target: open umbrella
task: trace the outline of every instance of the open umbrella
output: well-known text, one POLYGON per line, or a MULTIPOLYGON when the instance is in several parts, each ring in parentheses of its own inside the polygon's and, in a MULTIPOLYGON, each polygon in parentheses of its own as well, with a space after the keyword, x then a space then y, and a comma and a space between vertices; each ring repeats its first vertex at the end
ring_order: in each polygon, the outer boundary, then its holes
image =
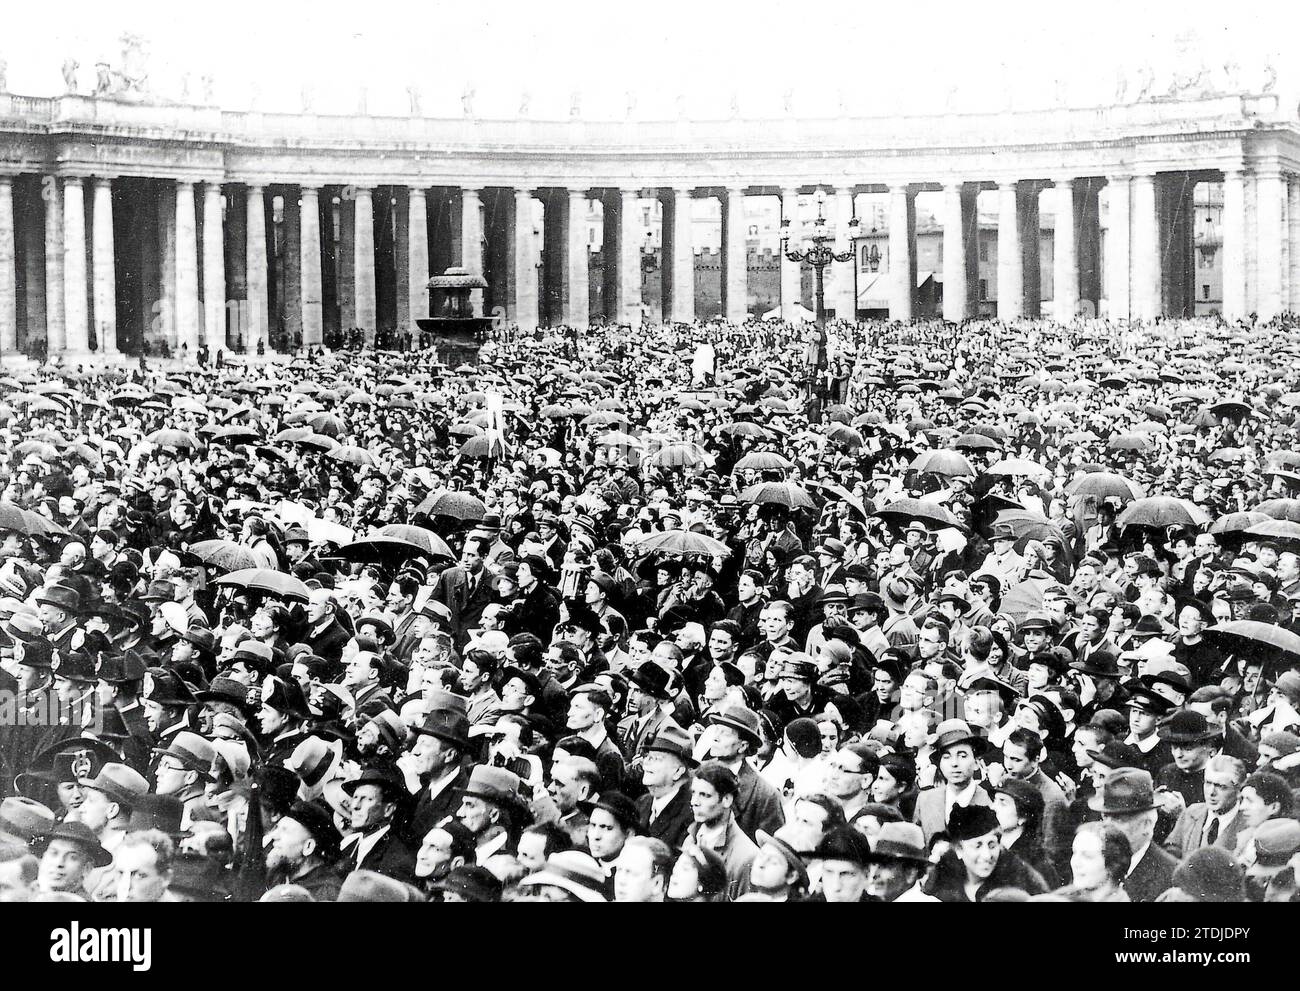
POLYGON ((299 601, 305 603, 309 601, 310 591, 304 583, 292 575, 264 568, 247 568, 234 571, 216 580, 213 584, 259 591, 287 600, 299 601))
POLYGON ((338 555, 346 560, 361 561, 399 561, 415 557, 454 560, 455 555, 443 540, 434 532, 424 528, 400 524, 389 524, 359 540, 339 548, 338 555))
POLYGON ((991 475, 1004 476, 1018 476, 1043 477, 1051 474, 1047 468, 1037 462, 1023 458, 1013 457, 1000 460, 989 467, 986 472, 991 475))
POLYGON ((200 446, 197 440, 187 432, 176 429, 164 428, 153 432, 145 437, 149 442, 161 447, 196 450, 200 446))
POLYGON ((768 451, 757 451, 747 454, 736 462, 734 469, 738 471, 751 470, 759 471, 772 470, 788 470, 793 467, 792 463, 776 452, 768 451))
POLYGON ((374 457, 369 451, 361 447, 353 445, 341 445, 325 452, 325 457, 358 467, 376 464, 374 457))
POLYGON ((612 431, 599 437, 596 442, 597 446, 606 447, 624 447, 642 451, 644 446, 640 439, 624 432, 612 431))
POLYGON ((938 449, 920 453, 909 465, 909 470, 951 477, 975 476, 975 471, 965 456, 954 450, 938 449))
POLYGON ((1117 518, 1116 523, 1121 528, 1133 525, 1155 526, 1159 527, 1178 526, 1202 527, 1210 522, 1210 515, 1188 500, 1164 496, 1157 496, 1136 500, 1117 518))
POLYGON ((487 508, 481 499, 469 492, 455 491, 448 491, 426 497, 417 509, 418 512, 451 518, 464 522, 476 522, 482 520, 487 514, 487 508))
POLYGON ((1279 540, 1289 542, 1293 544, 1300 540, 1300 523, 1289 520, 1268 519, 1254 524, 1244 531, 1246 535, 1275 541, 1279 540))
POLYGON ((744 489, 739 496, 742 501, 758 504, 774 504, 792 508, 814 508, 815 504, 806 489, 799 484, 788 482, 762 482, 744 489))
POLYGON ((724 543, 708 536, 691 531, 671 530, 649 534, 637 543, 637 549, 649 553, 664 553, 680 555, 699 555, 713 557, 722 557, 730 554, 730 548, 724 543))
POLYGON ((1092 496, 1099 499, 1114 498, 1129 501, 1140 496, 1133 483, 1121 475, 1109 472, 1090 472, 1067 486, 1067 494, 1071 496, 1092 496))
POLYGON ((724 425, 720 430, 734 437, 751 437, 759 439, 771 439, 772 433, 767 429, 759 424, 749 421, 739 421, 724 425))
POLYGON ((1217 535, 1236 533, 1247 531, 1256 524, 1267 521, 1273 518, 1264 513, 1256 511, 1245 511, 1226 514, 1216 519, 1208 529, 1209 533, 1217 535))
POLYGON ((916 521, 933 530, 948 528, 961 528, 961 524, 947 509, 936 503, 920 499, 902 498, 888 504, 875 511, 872 515, 893 523, 906 523, 916 521))
POLYGON ((188 551, 196 556, 206 565, 215 569, 227 572, 256 569, 261 560, 249 547, 227 539, 212 539, 198 542, 189 546, 188 551))
POLYGON ((1293 522, 1300 522, 1300 499, 1279 498, 1265 501, 1254 507, 1255 511, 1277 520, 1289 520, 1293 522))
POLYGON ((662 467, 693 467, 707 462, 707 454, 695 443, 674 443, 665 445, 653 454, 648 460, 652 464, 662 467))
POLYGON ((1271 657, 1283 654, 1295 658, 1300 658, 1300 636, 1274 624, 1247 620, 1237 620, 1215 625, 1204 630, 1207 639, 1234 653, 1245 653, 1249 655, 1271 657))

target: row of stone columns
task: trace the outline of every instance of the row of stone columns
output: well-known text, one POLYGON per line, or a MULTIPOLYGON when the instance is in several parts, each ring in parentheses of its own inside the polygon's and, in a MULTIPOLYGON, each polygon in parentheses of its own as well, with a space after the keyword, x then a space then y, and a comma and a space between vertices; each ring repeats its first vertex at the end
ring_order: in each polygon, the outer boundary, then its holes
MULTIPOLYGON (((242 205, 231 186, 233 211, 223 212, 221 183, 169 182, 159 200, 160 280, 164 288, 157 318, 164 339, 188 352, 226 345, 227 237, 238 238, 240 292, 247 301, 247 349, 269 341, 270 303, 265 186, 245 185, 242 205), (202 235, 196 228, 196 209, 202 209, 202 235)), ((112 179, 105 177, 43 177, 45 258, 43 314, 50 351, 86 352, 93 336, 101 353, 114 353, 117 340, 112 179)), ((1273 167, 1225 173, 1223 205, 1223 315, 1233 319, 1254 310, 1263 319, 1300 306, 1300 180, 1273 167)), ((546 199, 548 260, 545 276, 547 320, 588 324, 588 250, 583 222, 591 192, 572 188, 543 191, 520 187, 496 192, 493 216, 504 223, 504 252, 495 255, 504 287, 494 290, 507 318, 529 331, 537 324, 539 293, 531 206, 534 195, 546 199)), ((1108 316, 1149 320, 1168 310, 1176 266, 1191 266, 1190 255, 1171 256, 1166 241, 1189 240, 1190 185, 1172 190, 1169 175, 1108 175, 1106 265, 1108 316)), ((1006 180, 997 183, 998 232, 997 313, 1003 319, 1038 315, 1037 199, 1042 180, 1006 180)), ((302 184, 286 217, 292 249, 284 270, 290 327, 310 346, 324 339, 321 187, 302 184)), ((345 186, 338 298, 343 325, 373 332, 377 323, 375 210, 371 188, 345 186)), ((612 318, 635 325, 642 315, 638 189, 618 188, 605 194, 606 291, 612 318)), ((943 316, 952 321, 974 315, 975 198, 981 184, 955 182, 943 186, 943 316)), ((689 186, 658 189, 663 206, 663 320, 688 321, 694 317, 694 263, 689 186)), ((1067 321, 1077 315, 1081 296, 1079 192, 1095 180, 1054 179, 1053 317, 1067 321)), ((428 312, 423 285, 431 272, 428 191, 412 186, 399 227, 404 261, 398 276, 398 318, 413 323, 428 312)), ((899 183, 889 187, 889 306, 892 319, 911 319, 916 301, 915 187, 899 183)), ((736 322, 747 316, 745 188, 730 185, 718 192, 722 208, 723 314, 736 322)), ((14 180, 0 175, 0 351, 12 351, 17 341, 14 180)), ((484 191, 463 188, 454 255, 474 275, 484 273, 484 191)), ((829 308, 838 313, 856 312, 854 261, 835 263, 829 308)), ((782 317, 794 319, 801 296, 800 264, 781 257, 782 317)), ((834 190, 836 250, 848 250, 847 219, 853 215, 853 190, 834 190)), ((783 218, 797 227, 798 187, 780 189, 783 218)))

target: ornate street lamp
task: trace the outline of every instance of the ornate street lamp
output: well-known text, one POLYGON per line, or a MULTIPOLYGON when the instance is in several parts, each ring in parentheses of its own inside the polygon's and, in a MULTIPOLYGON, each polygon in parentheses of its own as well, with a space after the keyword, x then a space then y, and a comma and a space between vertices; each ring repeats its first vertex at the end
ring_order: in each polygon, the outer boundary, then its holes
POLYGON ((815 323, 817 330, 816 355, 809 363, 812 380, 809 387, 810 408, 808 413, 810 422, 819 423, 827 389, 825 372, 828 364, 827 351, 826 317, 824 303, 824 269, 833 262, 847 262, 855 259, 854 243, 860 224, 856 216, 847 223, 849 250, 837 253, 833 247, 835 236, 828 226, 823 214, 824 194, 820 189, 817 194, 818 215, 811 227, 811 231, 796 237, 806 243, 807 247, 790 249, 789 243, 791 235, 789 219, 784 219, 781 224, 781 249, 786 259, 801 264, 806 262, 813 268, 815 277, 815 323))

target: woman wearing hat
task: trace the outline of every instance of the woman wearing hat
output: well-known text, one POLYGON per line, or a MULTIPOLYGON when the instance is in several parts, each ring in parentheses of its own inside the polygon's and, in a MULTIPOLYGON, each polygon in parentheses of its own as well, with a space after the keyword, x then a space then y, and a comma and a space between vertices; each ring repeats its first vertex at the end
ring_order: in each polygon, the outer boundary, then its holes
POLYGON ((997 814, 989 806, 954 806, 948 825, 948 834, 953 846, 941 856, 935 870, 929 893, 945 902, 983 902, 991 892, 1001 888, 1019 889, 1031 895, 1045 893, 1048 887, 1041 875, 1013 852, 1002 845, 1000 837, 1001 828, 997 814))
POLYGON ((668 886, 667 902, 724 902, 728 900, 726 864, 715 851, 692 845, 682 851, 675 862, 668 886))

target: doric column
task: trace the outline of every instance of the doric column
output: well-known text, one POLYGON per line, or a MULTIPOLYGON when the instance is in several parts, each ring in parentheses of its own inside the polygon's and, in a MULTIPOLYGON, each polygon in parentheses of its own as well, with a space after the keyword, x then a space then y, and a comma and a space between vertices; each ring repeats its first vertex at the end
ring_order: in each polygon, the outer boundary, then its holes
MULTIPOLYGON (((797 313, 802 302, 801 263, 790 259, 782 254, 780 261, 780 282, 781 316, 784 321, 793 321, 797 319, 797 313)), ((799 248, 800 223, 798 215, 798 188, 791 187, 781 190, 781 215, 783 224, 788 224, 791 237, 790 248, 799 248)))
POLYGON ((101 355, 117 353, 116 324, 116 272, 113 230, 112 187, 110 178, 99 177, 94 184, 92 214, 93 316, 98 351, 101 355))
POLYGON ((1055 318, 1059 321, 1070 321, 1075 317, 1078 307, 1079 289, 1074 202, 1074 184, 1072 179, 1060 179, 1055 181, 1055 206, 1053 260, 1053 287, 1055 318))
POLYGON ((695 319, 695 292, 692 205, 691 189, 687 187, 674 187, 669 193, 671 204, 671 240, 672 278, 670 319, 674 322, 690 323, 695 319))
POLYGON ((1300 176, 1290 174, 1287 182, 1288 208, 1287 213, 1289 308, 1292 312, 1300 312, 1300 176))
POLYGON ((567 193, 567 218, 565 242, 565 272, 566 308, 564 316, 565 323, 576 328, 586 328, 590 322, 589 308, 590 302, 589 255, 587 239, 586 220, 588 209, 588 198, 585 190, 569 189, 567 193))
POLYGON ((64 301, 67 351, 77 356, 89 351, 89 322, 85 229, 85 210, 83 180, 79 177, 70 177, 64 180, 63 206, 64 250, 64 301))
POLYGON ((224 349, 226 341, 226 290, 224 244, 224 214, 222 204, 222 188, 219 182, 206 182, 204 189, 203 214, 203 275, 204 343, 213 354, 219 349, 224 349))
POLYGON ((408 191, 408 223, 407 227, 408 245, 407 252, 409 295, 409 323, 413 336, 418 334, 416 321, 429 317, 429 294, 427 285, 430 275, 427 201, 424 188, 412 186, 408 191))
POLYGON ((537 263, 532 211, 532 189, 516 188, 514 192, 515 208, 514 264, 515 270, 515 320, 521 331, 532 333, 538 326, 538 300, 537 263))
POLYGON ((304 185, 300 191, 300 284, 303 344, 307 347, 318 346, 323 343, 323 290, 319 192, 318 188, 304 185))
POLYGON ((184 348, 184 353, 191 361, 195 358, 201 338, 201 325, 198 301, 198 282, 194 183, 181 179, 176 185, 176 321, 179 349, 184 348))
POLYGON ((723 194, 723 256, 722 291, 723 314, 726 320, 736 323, 744 322, 747 311, 747 270, 745 213, 743 188, 726 188, 723 194))
POLYGON ((23 289, 20 298, 24 302, 25 311, 19 323, 18 345, 44 339, 46 334, 43 207, 33 199, 28 199, 24 209, 15 213, 15 234, 21 248, 23 289))
POLYGON ((1134 175, 1131 185, 1131 267, 1132 273, 1130 310, 1135 319, 1151 320, 1160 314, 1161 287, 1160 244, 1158 234, 1155 182, 1152 174, 1134 175))
MULTIPOLYGON (((856 320, 857 307, 856 261, 852 259, 844 262, 832 262, 830 269, 832 278, 827 300, 833 306, 837 319, 856 320)), ((835 239, 834 248, 837 253, 848 252, 853 245, 850 239, 849 222, 854 216, 854 194, 851 187, 838 187, 834 193, 835 239)))
POLYGON ((999 319, 1006 320, 1019 319, 1023 311, 1023 264, 1020 239, 1016 181, 998 183, 999 214, 997 278, 997 314, 999 319))
POLYGON ((1283 226, 1283 216, 1285 189, 1282 174, 1274 164, 1263 167, 1256 175, 1257 203, 1257 242, 1258 270, 1255 308, 1260 321, 1270 320, 1285 309, 1283 297, 1282 240, 1286 233, 1283 226))
POLYGON ((158 340, 166 343, 170 353, 174 355, 178 349, 176 322, 176 188, 173 182, 163 181, 158 192, 157 211, 159 263, 158 301, 156 305, 157 322, 154 326, 158 340))
POLYGON ((9 353, 15 351, 17 344, 17 290, 14 205, 13 200, 12 176, 0 175, 0 353, 9 353))
MULTIPOLYGON (((483 276, 483 222, 480 190, 467 188, 462 190, 461 235, 461 265, 469 274, 483 276)), ((471 292, 470 298, 475 316, 483 316, 483 290, 477 289, 471 292)))
POLYGON ((374 224, 372 191, 365 187, 356 187, 354 203, 354 263, 356 324, 362 329, 366 344, 373 344, 375 336, 377 307, 376 300, 374 224))
POLYGON ((953 183, 944 186, 943 215, 943 314, 945 320, 956 322, 968 317, 967 307, 968 291, 966 272, 965 240, 963 222, 963 184, 953 183))
POLYGON ((619 295, 620 307, 617 320, 634 328, 640 327, 642 322, 642 288, 641 255, 642 228, 638 213, 640 189, 620 189, 620 217, 621 231, 619 241, 619 295))
POLYGON ((247 236, 247 281, 248 327, 246 351, 255 354, 258 342, 268 343, 268 319, 269 303, 264 189, 259 185, 249 185, 246 190, 247 236))
POLYGON ((1129 319, 1131 310, 1130 276, 1130 178, 1125 175, 1108 177, 1107 183, 1108 199, 1108 215, 1105 241, 1107 314, 1110 319, 1129 319))
POLYGON ((277 287, 277 317, 274 325, 282 331, 285 351, 294 351, 294 340, 301 341, 303 333, 302 321, 301 228, 300 188, 293 185, 280 186, 282 202, 281 244, 277 287))
POLYGON ((47 352, 52 355, 66 348, 63 217, 63 199, 62 186, 57 176, 42 176, 42 196, 45 207, 45 254, 46 332, 47 352))
POLYGON ((913 319, 916 282, 916 262, 913 245, 913 238, 915 225, 914 202, 912 195, 906 185, 890 187, 889 251, 890 319, 907 321, 913 319))

